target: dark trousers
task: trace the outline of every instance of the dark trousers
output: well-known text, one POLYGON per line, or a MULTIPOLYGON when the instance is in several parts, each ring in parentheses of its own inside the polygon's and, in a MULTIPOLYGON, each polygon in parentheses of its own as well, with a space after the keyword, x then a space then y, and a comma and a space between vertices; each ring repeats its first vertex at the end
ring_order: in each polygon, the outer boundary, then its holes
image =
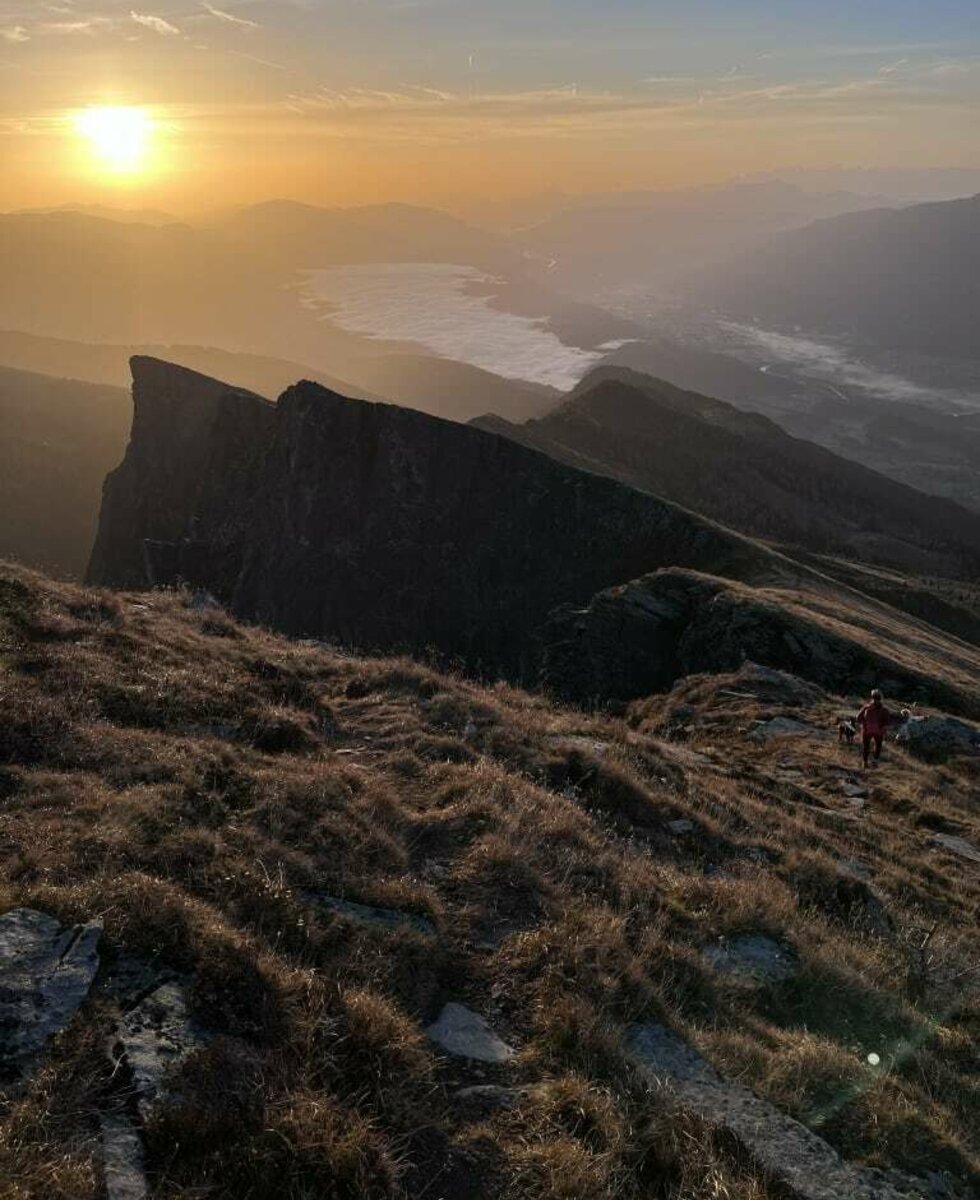
POLYGON ((864 733, 862 739, 863 759, 865 764, 867 764, 872 748, 872 742, 874 749, 873 757, 877 761, 880 757, 883 738, 882 734, 872 734, 864 733))

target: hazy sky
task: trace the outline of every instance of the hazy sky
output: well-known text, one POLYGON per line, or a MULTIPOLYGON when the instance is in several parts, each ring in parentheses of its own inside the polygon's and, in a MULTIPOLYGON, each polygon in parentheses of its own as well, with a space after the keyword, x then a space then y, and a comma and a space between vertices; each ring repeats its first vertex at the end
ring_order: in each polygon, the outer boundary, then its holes
POLYGON ((447 202, 456 197, 518 194, 549 187, 578 191, 684 185, 784 167, 980 165, 980 4, 972 0, 417 0, 0 0, 0 207, 109 199, 179 208, 275 196, 342 203, 392 199, 447 202), (117 176, 99 168, 72 122, 79 108, 109 105, 142 106, 154 122, 152 151, 141 170, 117 176))

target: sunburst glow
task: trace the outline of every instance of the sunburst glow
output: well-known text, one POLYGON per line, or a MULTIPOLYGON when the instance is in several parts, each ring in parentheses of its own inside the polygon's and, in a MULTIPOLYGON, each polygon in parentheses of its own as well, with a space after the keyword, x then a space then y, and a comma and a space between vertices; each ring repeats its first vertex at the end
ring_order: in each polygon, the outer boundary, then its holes
POLYGON ((103 169, 119 175, 131 175, 146 169, 152 145, 155 123, 143 109, 129 106, 90 107, 78 113, 74 119, 74 130, 87 141, 93 154, 103 169))

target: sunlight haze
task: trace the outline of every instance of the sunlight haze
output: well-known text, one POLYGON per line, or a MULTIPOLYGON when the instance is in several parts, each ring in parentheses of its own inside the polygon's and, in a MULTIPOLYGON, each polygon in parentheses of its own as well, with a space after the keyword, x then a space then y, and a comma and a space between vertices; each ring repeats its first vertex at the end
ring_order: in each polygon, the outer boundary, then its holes
POLYGON ((943 0, 924 11, 905 0, 786 4, 615 0, 600 7, 575 0, 485 5, 469 0, 228 0, 224 5, 163 0, 135 8, 109 0, 74 0, 58 5, 0 0, 0 153, 4 208, 106 199, 122 181, 146 203, 184 209, 279 196, 323 203, 479 201, 555 188, 575 192, 686 186, 747 174, 800 168, 979 165, 976 116, 980 89, 980 34, 972 4, 943 0), (135 171, 134 127, 90 137, 110 170, 93 171, 91 156, 78 155, 72 115, 82 110, 149 110, 166 126, 166 153, 154 171, 135 171))

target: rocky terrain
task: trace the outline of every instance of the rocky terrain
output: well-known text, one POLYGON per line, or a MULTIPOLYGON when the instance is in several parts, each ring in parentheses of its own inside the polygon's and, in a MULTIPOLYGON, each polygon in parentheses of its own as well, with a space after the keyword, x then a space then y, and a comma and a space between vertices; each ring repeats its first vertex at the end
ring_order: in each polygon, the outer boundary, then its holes
POLYGON ((410 660, 356 656, 238 623, 203 594, 180 590, 115 593, 60 584, 11 566, 0 568, 0 1194, 6 1200, 407 1198, 750 1200, 968 1200, 980 1184, 976 1050, 980 1021, 978 726, 925 707, 907 748, 889 741, 880 768, 862 774, 856 747, 837 742, 837 721, 861 700, 750 662, 723 674, 697 674, 600 719, 501 684, 488 689, 410 660))
POLYGON ((236 612, 293 634, 314 635, 364 647, 439 651, 490 672, 525 673, 537 658, 533 638, 551 608, 562 602, 585 602, 598 590, 661 565, 684 565, 742 578, 780 572, 782 562, 765 548, 655 497, 565 466, 497 436, 397 407, 348 399, 309 382, 290 388, 276 405, 158 360, 134 359, 134 427, 125 460, 107 479, 100 526, 88 575, 93 582, 128 587, 185 581, 216 594, 236 612))
POLYGON ((552 613, 582 610, 600 592, 661 568, 682 567, 758 589, 755 626, 769 622, 768 609, 799 612, 810 631, 811 650, 789 653, 745 624, 724 642, 706 638, 698 669, 726 669, 753 655, 771 666, 787 665, 822 683, 858 687, 897 676, 880 670, 882 662, 901 664, 898 676, 958 711, 976 712, 979 656, 975 648, 838 583, 822 565, 809 566, 651 494, 567 465, 494 434, 395 407, 350 400, 308 382, 289 389, 277 404, 154 359, 134 359, 134 428, 124 462, 107 479, 100 528, 88 576, 95 583, 131 587, 185 582, 211 593, 239 615, 291 633, 363 648, 437 653, 483 675, 537 682, 556 629, 552 613))

